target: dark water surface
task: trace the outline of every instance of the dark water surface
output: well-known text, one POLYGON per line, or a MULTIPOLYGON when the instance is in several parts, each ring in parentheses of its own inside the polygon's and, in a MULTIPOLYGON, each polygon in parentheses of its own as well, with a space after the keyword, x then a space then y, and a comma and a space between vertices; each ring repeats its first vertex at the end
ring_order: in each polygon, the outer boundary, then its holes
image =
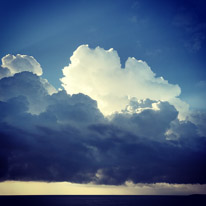
POLYGON ((201 195, 179 196, 152 196, 146 195, 148 196, 136 195, 118 195, 77 195, 54 195, 47 196, 44 195, 40 196, 0 196, 0 206, 14 206, 18 205, 25 206, 23 205, 32 206, 44 206, 42 205, 49 206, 162 206, 160 205, 167 206, 175 206, 179 205, 184 206, 184 205, 200 206, 198 205, 206 206, 206 195, 201 195))

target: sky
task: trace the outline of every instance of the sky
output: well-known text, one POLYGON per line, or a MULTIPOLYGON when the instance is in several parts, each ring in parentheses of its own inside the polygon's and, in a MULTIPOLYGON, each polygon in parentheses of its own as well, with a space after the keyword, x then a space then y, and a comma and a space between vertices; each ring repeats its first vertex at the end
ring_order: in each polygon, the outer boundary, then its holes
POLYGON ((75 0, 28 1, 18 0, 1 0, 0 15, 1 30, 0 35, 0 179, 0 194, 108 194, 144 194, 180 194, 205 193, 206 173, 206 107, 205 103, 206 89, 205 55, 206 51, 206 6, 203 0, 172 1, 132 0, 75 0))

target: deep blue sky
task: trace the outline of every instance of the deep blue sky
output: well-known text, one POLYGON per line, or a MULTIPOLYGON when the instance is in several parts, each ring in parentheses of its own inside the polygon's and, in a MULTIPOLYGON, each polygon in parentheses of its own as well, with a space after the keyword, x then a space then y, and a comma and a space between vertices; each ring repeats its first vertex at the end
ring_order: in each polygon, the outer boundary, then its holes
POLYGON ((118 51, 123 65, 128 56, 133 56, 137 58, 146 61, 152 69, 158 76, 162 76, 171 83, 179 84, 182 90, 182 99, 190 99, 198 93, 202 94, 201 88, 197 87, 198 82, 206 80, 205 63, 206 44, 205 39, 206 25, 205 4, 203 0, 172 1, 130 0, 108 0, 104 1, 96 0, 81 0, 73 1, 69 0, 33 1, 13 1, 1 0, 0 17, 1 28, 0 37, 0 56, 1 58, 7 54, 25 54, 34 56, 41 65, 44 72, 43 76, 49 80, 56 88, 60 87, 60 83, 59 78, 63 77, 61 69, 69 63, 69 58, 77 47, 82 44, 89 44, 92 48, 99 46, 106 49, 113 48, 118 51))

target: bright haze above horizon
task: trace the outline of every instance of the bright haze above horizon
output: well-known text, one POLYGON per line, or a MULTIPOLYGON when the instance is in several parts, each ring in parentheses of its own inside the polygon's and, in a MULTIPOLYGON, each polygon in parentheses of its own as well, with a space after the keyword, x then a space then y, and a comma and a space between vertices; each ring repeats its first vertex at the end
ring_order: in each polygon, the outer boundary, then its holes
POLYGON ((206 38, 206 7, 203 0, 176 1, 110 0, 67 1, 63 0, 33 1, 1 1, 0 14, 1 29, 0 36, 0 55, 1 59, 0 72, 0 182, 1 194, 32 194, 58 194, 107 194, 106 190, 111 194, 180 194, 205 193, 206 181, 206 103, 206 73, 205 68, 206 38), (26 188, 20 193, 18 188, 26 188), (54 188, 61 188, 60 192, 54 188), (38 187, 45 188, 40 191, 38 187))

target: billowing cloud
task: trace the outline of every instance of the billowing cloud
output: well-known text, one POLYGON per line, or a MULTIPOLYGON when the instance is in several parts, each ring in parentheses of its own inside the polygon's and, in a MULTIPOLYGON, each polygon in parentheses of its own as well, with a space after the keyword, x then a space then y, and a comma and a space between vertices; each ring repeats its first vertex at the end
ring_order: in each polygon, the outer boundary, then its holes
POLYGON ((48 97, 47 96, 52 94, 56 92, 56 89, 49 83, 47 79, 44 79, 40 77, 43 73, 40 64, 31 56, 17 54, 16 56, 9 54, 2 58, 2 64, 0 68, 0 101, 6 101, 14 97, 17 97, 21 95, 26 97, 28 102, 28 111, 33 114, 38 114, 45 110, 48 105, 44 99, 48 97))
MULTIPOLYGON (((148 97, 140 92, 140 99, 136 96, 128 98, 121 112, 117 112, 109 116, 104 116, 98 108, 98 101, 83 93, 69 94, 64 90, 55 93, 51 92, 52 85, 46 80, 31 72, 26 71, 17 73, 12 76, 0 79, 0 181, 10 180, 33 181, 46 181, 50 182, 65 181, 77 183, 86 183, 116 185, 125 184, 129 182, 138 183, 157 183, 161 182, 183 184, 206 183, 206 166, 205 162, 206 150, 206 138, 202 130, 204 117, 204 112, 200 118, 194 115, 192 121, 178 119, 178 111, 170 102, 170 96, 174 99, 179 93, 178 86, 171 85, 161 78, 157 78, 145 63, 139 62, 133 59, 135 66, 140 64, 140 69, 136 68, 138 74, 131 72, 131 81, 135 84, 133 75, 142 76, 139 80, 145 87, 152 88, 151 84, 164 93, 166 87, 169 94, 162 100, 161 94, 156 93, 152 98, 142 99, 148 97)), ((107 61, 102 66, 103 71, 108 66, 118 57, 115 51, 105 51, 99 48, 95 50, 98 59, 101 55, 108 55, 107 61)), ((114 74, 118 76, 126 87, 121 71, 125 74, 127 80, 129 73, 125 72, 127 67, 117 72, 115 68, 120 68, 118 63, 114 67, 114 74)), ((79 59, 72 59, 72 63, 69 67, 75 63, 81 65, 88 65, 91 59, 86 55, 87 64, 82 64, 79 59)), ((111 84, 110 77, 111 73, 105 70, 104 76, 108 75, 108 85, 102 80, 102 88, 111 84)), ((76 84, 83 82, 88 77, 86 73, 85 77, 82 74, 76 84)), ((117 92, 117 81, 115 76, 114 84, 110 86, 117 92)), ((101 89, 98 94, 106 93, 107 89, 101 89)), ((89 47, 83 46, 86 51, 90 51, 89 47)), ((120 86, 124 95, 127 92, 120 86)), ((115 96, 115 91, 109 94, 115 96)), ((97 68, 101 69, 97 61, 97 68)), ((90 55, 94 55, 92 49, 90 55)), ((124 97, 119 95, 120 100, 124 97)), ((66 88, 70 89, 68 84, 66 88)))
POLYGON ((61 80, 63 84, 62 85, 69 94, 83 93, 98 101, 98 108, 106 115, 113 113, 117 111, 120 112, 128 103, 130 98, 136 97, 138 99, 144 99, 148 98, 154 100, 168 101, 174 105, 182 115, 185 115, 185 110, 187 110, 187 104, 176 98, 181 94, 180 86, 171 84, 162 77, 157 77, 155 73, 149 67, 145 61, 137 60, 134 57, 128 58, 125 64, 125 68, 121 68, 120 59, 116 51, 112 49, 108 50, 105 50, 99 47, 91 50, 87 45, 83 45, 78 47, 71 58, 70 57, 71 63, 66 67, 64 67, 63 72, 64 76, 61 80))
POLYGON ((178 113, 176 109, 171 105, 167 102, 156 101, 152 101, 148 99, 143 101, 138 101, 133 99, 127 107, 125 111, 122 113, 116 113, 113 117, 112 121, 121 128, 123 128, 139 136, 139 137, 150 138, 156 141, 161 140, 162 142, 165 138, 165 133, 170 127, 170 123, 177 118, 178 113))
POLYGON ((8 54, 2 58, 2 64, 0 68, 0 79, 4 77, 12 76, 17 73, 23 72, 24 71, 28 71, 40 76, 42 75, 42 69, 40 64, 36 61, 34 57, 26 55, 17 54, 16 56, 14 55, 8 54))
POLYGON ((109 120, 104 117, 97 107, 97 102, 93 100, 88 96, 83 94, 75 94, 71 96, 64 91, 60 91, 51 95, 45 89, 40 78, 34 74, 27 72, 22 72, 11 77, 0 80, 0 85, 8 81, 9 86, 4 87, 8 94, 3 101, 0 102, 0 110, 1 114, 0 121, 0 180, 45 181, 66 181, 80 183, 88 183, 118 185, 123 184, 128 181, 136 183, 154 183, 158 182, 177 183, 206 183, 205 173, 206 171, 205 159, 206 143, 205 139, 199 135, 194 124, 185 121, 180 123, 177 117, 177 112, 175 108, 167 102, 150 100, 140 101, 133 99, 125 110, 121 113, 117 113, 111 116, 109 120), (35 99, 34 94, 40 97, 42 103, 46 108, 38 114, 32 114, 29 111, 31 99, 35 99), (19 92, 12 93, 16 88, 16 84, 10 84, 10 81, 15 82, 19 78, 24 86, 18 88, 19 92), (180 135, 176 139, 166 140, 173 133, 180 135), (168 134, 168 128, 172 131, 168 134), (28 87, 28 77, 30 84, 28 87), (170 125, 175 121, 175 125, 170 125))
POLYGON ((57 91, 56 90, 46 79, 43 79, 35 74, 34 74, 30 72, 22 72, 14 75, 14 76, 1 79, 0 84, 0 100, 3 101, 7 101, 8 99, 22 95, 26 97, 29 103, 29 111, 32 113, 39 113, 45 110, 45 109, 47 105, 44 99, 50 94, 51 94, 57 91))

